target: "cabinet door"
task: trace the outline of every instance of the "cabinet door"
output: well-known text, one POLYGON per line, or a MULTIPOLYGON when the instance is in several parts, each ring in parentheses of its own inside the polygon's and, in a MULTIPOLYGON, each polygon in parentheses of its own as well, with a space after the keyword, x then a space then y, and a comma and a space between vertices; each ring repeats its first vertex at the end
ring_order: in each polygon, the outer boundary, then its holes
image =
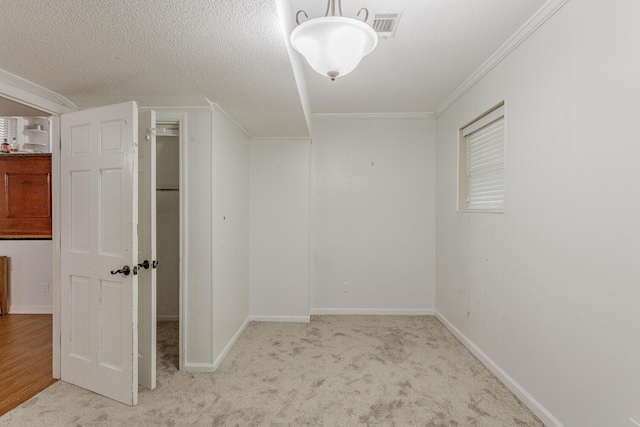
POLYGON ((4 155, 0 156, 0 219, 0 237, 7 238, 51 238, 51 217, 52 213, 51 186, 51 155, 4 155))

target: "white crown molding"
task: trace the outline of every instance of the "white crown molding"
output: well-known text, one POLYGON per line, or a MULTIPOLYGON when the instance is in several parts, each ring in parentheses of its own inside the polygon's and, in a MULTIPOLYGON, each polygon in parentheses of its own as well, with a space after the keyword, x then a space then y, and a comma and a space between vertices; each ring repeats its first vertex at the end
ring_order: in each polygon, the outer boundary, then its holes
POLYGON ((311 115, 313 119, 325 120, 340 119, 406 119, 425 118, 434 116, 434 113, 428 112, 420 112, 398 113, 388 112, 386 113, 315 113, 311 115))
POLYGON ((435 111, 435 116, 438 117, 504 59, 562 7, 570 0, 549 0, 524 24, 495 52, 444 101, 435 111))
POLYGON ((0 95, 8 99, 48 113, 56 115, 70 112, 78 110, 77 106, 67 98, 59 94, 11 73, 7 71, 0 69, 0 95))

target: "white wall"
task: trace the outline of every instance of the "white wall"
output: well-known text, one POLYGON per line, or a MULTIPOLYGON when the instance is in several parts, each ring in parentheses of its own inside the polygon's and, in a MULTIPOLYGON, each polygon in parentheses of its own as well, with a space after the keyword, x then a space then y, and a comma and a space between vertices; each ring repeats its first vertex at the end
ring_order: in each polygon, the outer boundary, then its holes
POLYGON ((290 138, 282 139, 269 138, 251 140, 251 168, 250 267, 250 294, 252 319, 276 321, 309 321, 309 218, 310 140, 306 138, 290 138))
POLYGON ((29 314, 52 313, 53 305, 52 290, 52 240, 0 240, 0 255, 10 257, 9 274, 10 285, 9 292, 9 304, 8 311, 15 314, 20 313, 29 314), (43 291, 43 283, 50 283, 48 294, 43 291))
POLYGON ((312 137, 312 258, 311 313, 334 313, 425 314, 432 313, 435 305, 435 120, 432 116, 412 117, 314 119, 312 137), (344 282, 348 282, 348 293, 344 292, 344 282))
POLYGON ((186 231, 189 241, 186 250, 186 285, 182 295, 186 300, 185 324, 180 326, 185 336, 185 369, 193 371, 212 371, 218 366, 245 325, 249 315, 249 138, 240 127, 215 104, 211 109, 193 109, 188 111, 186 143, 187 162, 184 182, 180 190, 186 198, 186 231))
POLYGON ((455 328, 513 381, 510 385, 530 394, 528 403, 541 405, 535 409, 550 426, 556 420, 567 426, 632 426, 631 417, 640 422, 640 261, 640 176, 637 122, 640 109, 640 57, 637 50, 640 37, 640 3, 636 1, 571 1, 437 119, 437 311, 455 328), (456 213, 458 129, 501 100, 506 100, 506 214, 456 213))
POLYGON ((212 262, 213 258, 212 199, 222 200, 225 195, 218 193, 212 194, 212 147, 213 143, 212 122, 212 113, 210 109, 188 110, 186 120, 186 155, 185 180, 181 188, 186 201, 186 225, 187 243, 184 255, 185 281, 183 285, 183 294, 185 311, 181 331, 184 335, 184 367, 188 370, 212 370, 214 361, 213 308, 213 293, 212 262))
POLYGON ((249 181, 250 166, 249 147, 250 137, 222 110, 216 105, 213 110, 213 151, 211 159, 213 173, 209 182, 212 190, 210 197, 213 215, 212 256, 209 267, 213 270, 213 357, 215 368, 220 363, 245 325, 249 315, 249 181))

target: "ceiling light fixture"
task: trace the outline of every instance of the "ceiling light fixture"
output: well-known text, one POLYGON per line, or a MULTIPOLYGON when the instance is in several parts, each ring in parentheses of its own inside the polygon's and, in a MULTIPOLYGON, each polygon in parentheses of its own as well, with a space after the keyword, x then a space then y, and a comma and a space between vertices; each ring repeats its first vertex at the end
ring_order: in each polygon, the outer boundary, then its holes
POLYGON ((354 70, 364 57, 374 50, 378 41, 378 37, 375 31, 367 23, 369 12, 365 7, 358 10, 357 17, 364 11, 365 15, 363 22, 357 19, 342 17, 341 0, 337 0, 337 15, 336 11, 336 0, 328 0, 325 16, 300 23, 299 18, 301 12, 308 19, 307 13, 301 9, 296 15, 297 26, 291 34, 291 43, 295 50, 304 56, 311 67, 320 74, 329 76, 333 82, 339 76, 343 76, 354 70))

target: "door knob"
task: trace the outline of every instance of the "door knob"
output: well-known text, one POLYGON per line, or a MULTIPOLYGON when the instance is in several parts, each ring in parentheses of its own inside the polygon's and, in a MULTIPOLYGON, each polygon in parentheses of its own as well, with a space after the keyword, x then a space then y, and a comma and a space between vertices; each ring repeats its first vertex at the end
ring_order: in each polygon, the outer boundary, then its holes
POLYGON ((148 260, 146 260, 139 264, 138 265, 139 268, 149 269, 150 265, 148 260))
POLYGON ((111 273, 112 275, 121 274, 125 274, 123 275, 127 276, 129 275, 131 271, 129 266, 127 265, 121 268, 123 269, 115 270, 116 271, 112 270, 111 273))

